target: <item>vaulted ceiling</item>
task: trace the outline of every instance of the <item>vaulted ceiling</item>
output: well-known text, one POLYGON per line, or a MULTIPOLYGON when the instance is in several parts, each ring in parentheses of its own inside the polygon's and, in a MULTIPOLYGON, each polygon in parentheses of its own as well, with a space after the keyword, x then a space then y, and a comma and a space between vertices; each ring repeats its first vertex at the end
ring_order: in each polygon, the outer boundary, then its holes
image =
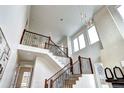
POLYGON ((81 5, 83 6, 75 5, 43 5, 35 5, 31 6, 30 14, 29 25, 29 29, 34 32, 41 34, 48 35, 48 36, 50 35, 55 42, 59 41, 63 36, 70 36, 77 32, 85 23, 85 20, 92 18, 93 15, 103 7, 104 6, 96 5, 81 5))

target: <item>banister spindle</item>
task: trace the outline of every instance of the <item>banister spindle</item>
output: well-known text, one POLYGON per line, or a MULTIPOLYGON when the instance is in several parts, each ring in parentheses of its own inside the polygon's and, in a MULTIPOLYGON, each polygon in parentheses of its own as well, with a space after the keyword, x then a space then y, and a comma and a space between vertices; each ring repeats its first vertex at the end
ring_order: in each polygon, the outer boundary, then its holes
POLYGON ((48 48, 49 48, 51 40, 51 37, 49 35, 48 44, 48 48))
POLYGON ((70 71, 73 75, 74 74, 73 71, 73 61, 71 57, 70 58, 70 71))
POLYGON ((82 66, 81 57, 79 56, 78 58, 79 62, 80 74, 82 74, 82 66))
POLYGON ((91 73, 93 74, 93 70, 91 60, 91 58, 89 58, 90 65, 91 69, 91 73))
POLYGON ((50 83, 50 88, 53 88, 53 80, 51 78, 50 83))
POLYGON ((68 48, 69 47, 65 48, 66 50, 66 54, 68 58, 68 48))

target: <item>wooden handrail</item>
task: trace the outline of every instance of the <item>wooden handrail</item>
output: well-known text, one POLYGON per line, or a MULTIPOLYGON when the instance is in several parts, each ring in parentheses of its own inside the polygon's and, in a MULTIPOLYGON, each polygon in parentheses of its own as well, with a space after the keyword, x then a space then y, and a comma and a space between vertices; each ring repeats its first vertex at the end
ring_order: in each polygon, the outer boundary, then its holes
POLYGON ((88 59, 90 58, 88 58, 79 56, 81 57, 79 58, 88 59))
MULTIPOLYGON (((47 81, 51 79, 56 75, 67 67, 70 63, 69 63, 61 69, 48 79, 47 80, 47 81)), ((70 59, 71 61, 71 58, 70 59)))
POLYGON ((48 38, 50 37, 48 36, 47 36, 40 34, 33 32, 29 31, 25 29, 25 31, 36 35, 42 36, 48 38))
POLYGON ((89 64, 91 68, 91 72, 89 72, 93 74, 93 72, 91 60, 90 58, 83 57, 79 56, 77 61, 73 63, 71 56, 70 59, 70 63, 68 64, 56 73, 51 77, 48 79, 46 84, 48 84, 51 88, 55 86, 53 86, 55 82, 56 85, 57 80, 61 79, 63 76, 66 76, 64 75, 68 73, 68 75, 79 74, 83 74, 82 70, 83 68, 82 67, 83 63, 82 58, 88 60, 89 64), (69 70, 69 74, 68 72, 69 70), (75 72, 76 71, 78 72, 75 72))
POLYGON ((62 47, 56 44, 52 40, 50 36, 45 36, 46 35, 38 34, 39 33, 32 32, 25 29, 24 30, 20 42, 21 45, 22 43, 24 36, 27 31, 28 33, 34 34, 34 35, 38 35, 38 36, 44 37, 48 39, 48 42, 45 42, 45 45, 44 48, 46 48, 46 44, 48 44, 48 48, 49 48, 49 45, 52 45, 53 44, 53 46, 57 47, 63 54, 66 55, 66 57, 68 57, 68 48, 67 47, 62 47), (66 51, 63 51, 61 48, 63 48, 66 49, 66 51), (53 43, 51 44, 51 43, 53 43), (61 47, 61 48, 60 47, 61 47))
POLYGON ((25 32, 26 32, 37 35, 44 37, 49 38, 49 36, 47 36, 33 32, 29 31, 25 29, 24 30, 22 34, 21 41, 20 39, 20 44, 22 44, 22 42, 25 32))
POLYGON ((77 60, 74 64, 73 62, 73 65, 72 65, 68 68, 62 73, 61 74, 61 75, 60 75, 56 78, 55 78, 53 82, 57 79, 63 74, 64 73, 69 69, 71 69, 71 67, 72 67, 77 63, 79 62, 77 60))
POLYGON ((62 52, 68 57, 68 55, 57 45, 51 40, 52 43, 57 47, 58 47, 58 49, 62 52))
POLYGON ((68 48, 66 47, 62 47, 54 44, 54 45, 50 43, 49 45, 49 43, 45 43, 45 48, 48 48, 46 46, 48 45, 48 47, 50 46, 54 46, 58 48, 62 53, 64 53, 65 56, 68 57, 68 48), (63 48, 65 50, 60 49, 63 48))
POLYGON ((68 48, 66 47, 64 47, 60 46, 47 43, 46 44, 52 45, 50 46, 55 46, 60 47, 66 49, 68 48))
POLYGON ((79 56, 79 60, 81 60, 81 58, 86 59, 88 59, 90 64, 91 71, 92 75, 94 73, 93 70, 91 59, 92 58, 88 58, 79 56))
POLYGON ((62 73, 61 74, 61 75, 59 75, 56 79, 55 77, 54 81, 61 76, 64 72, 71 68, 72 67, 74 67, 72 66, 78 62, 77 60, 76 62, 75 62, 65 70, 63 69, 66 67, 68 67, 66 66, 70 64, 71 63, 68 64, 60 70, 46 81, 49 81, 50 80, 56 75, 63 70, 65 71, 62 73))
POLYGON ((22 41, 26 30, 25 28, 22 34, 21 41, 20 39, 20 44, 22 44, 22 41))
POLYGON ((61 46, 54 43, 57 47, 66 48, 68 47, 61 46))

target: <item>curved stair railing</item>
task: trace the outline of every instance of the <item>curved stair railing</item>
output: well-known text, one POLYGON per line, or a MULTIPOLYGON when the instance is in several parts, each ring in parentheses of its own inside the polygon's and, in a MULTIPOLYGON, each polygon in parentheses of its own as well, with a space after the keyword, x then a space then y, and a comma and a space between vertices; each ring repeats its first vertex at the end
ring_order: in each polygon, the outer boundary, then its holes
POLYGON ((73 63, 72 58, 70 58, 70 63, 68 64, 52 76, 48 79, 45 79, 45 83, 44 87, 47 88, 72 88, 73 84, 75 84, 79 77, 83 74, 93 74, 93 70, 91 60, 90 58, 81 57, 79 56, 77 61, 73 63))

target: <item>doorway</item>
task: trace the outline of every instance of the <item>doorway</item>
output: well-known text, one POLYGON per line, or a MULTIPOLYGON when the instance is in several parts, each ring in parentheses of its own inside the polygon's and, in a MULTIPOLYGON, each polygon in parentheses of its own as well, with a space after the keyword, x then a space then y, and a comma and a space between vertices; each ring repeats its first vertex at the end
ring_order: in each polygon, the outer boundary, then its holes
POLYGON ((32 68, 30 67, 21 67, 20 66, 19 71, 17 79, 16 88, 30 88, 31 82, 32 72, 32 68))

